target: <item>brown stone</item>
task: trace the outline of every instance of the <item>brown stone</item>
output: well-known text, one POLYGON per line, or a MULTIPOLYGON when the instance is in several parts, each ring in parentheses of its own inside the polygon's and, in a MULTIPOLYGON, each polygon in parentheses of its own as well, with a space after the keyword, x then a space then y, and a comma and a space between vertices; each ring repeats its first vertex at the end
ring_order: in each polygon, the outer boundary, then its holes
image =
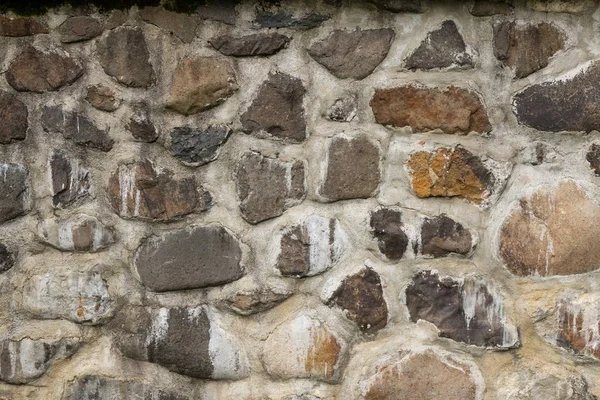
POLYGON ((115 92, 110 88, 101 84, 93 86, 87 88, 86 101, 96 108, 103 111, 110 112, 114 111, 118 109, 121 103, 121 99, 117 97, 115 92))
POLYGON ((495 182, 495 177, 487 168, 480 159, 467 150, 459 146, 454 148, 440 148, 432 152, 422 151, 411 154, 407 163, 414 193, 420 198, 435 197, 457 197, 466 199, 476 204, 481 204, 491 195, 495 182))
POLYGON ((165 30, 178 38, 185 43, 191 43, 196 35, 196 30, 199 24, 198 17, 193 14, 179 13, 166 10, 162 7, 144 7, 139 12, 141 19, 146 22, 154 25, 165 30))
POLYGON ((229 62, 213 57, 187 57, 180 61, 174 73, 168 101, 166 107, 181 114, 190 115, 212 108, 222 103, 238 90, 235 73, 232 66, 229 62))
POLYGON ((541 188, 532 194, 519 200, 518 205, 504 221, 500 231, 500 254, 507 267, 513 274, 521 276, 534 275, 538 276, 569 275, 589 272, 600 268, 600 247, 595 245, 600 234, 600 207, 583 190, 577 183, 571 180, 564 180, 555 185, 541 188))
POLYGON ((38 34, 42 34, 49 33, 47 25, 31 17, 11 17, 0 15, 0 36, 17 37, 30 36, 38 34))
POLYGON ((60 150, 53 150, 50 155, 49 160, 50 180, 53 205, 58 208, 64 208, 78 203, 90 196, 91 179, 92 177, 88 169, 83 166, 80 160, 70 157, 64 152, 60 150))
POLYGON ((266 288, 253 291, 243 291, 234 293, 226 299, 225 304, 231 309, 237 313, 243 315, 250 315, 266 311, 275 307, 293 295, 293 292, 282 290, 277 290, 270 288, 266 288))
POLYGON ((0 91, 0 121, 3 121, 0 125, 0 144, 8 144, 14 141, 25 139, 28 127, 28 110, 26 105, 16 97, 9 93, 4 91, 0 91))
POLYGON ((591 357, 600 360, 600 334, 598 330, 600 326, 600 299, 597 293, 586 293, 574 298, 569 298, 560 300, 557 305, 558 323, 558 328, 556 334, 556 344, 561 347, 565 348, 579 355, 591 357))
POLYGON ((550 58, 557 52, 564 48, 565 40, 565 36, 563 32, 551 24, 544 22, 537 24, 518 25, 514 22, 504 22, 494 26, 494 53, 497 59, 501 60, 504 64, 514 70, 516 78, 523 78, 547 66, 550 58))
POLYGON ((111 227, 106 226, 96 218, 82 214, 67 218, 58 218, 54 217, 39 222, 37 228, 37 234, 41 241, 49 245, 62 251, 87 252, 96 252, 106 248, 116 241, 114 231, 111 227))
POLYGON ((372 232, 378 243, 379 250, 390 260, 398 260, 402 258, 409 244, 409 239, 403 229, 402 219, 402 212, 389 208, 381 208, 370 213, 370 225, 372 232))
POLYGON ((319 194, 328 200, 333 201, 360 198, 368 198, 373 196, 379 185, 381 177, 380 162, 380 153, 379 146, 365 136, 361 136, 354 138, 350 138, 340 135, 331 139, 328 147, 326 172, 324 180, 319 189, 319 194))
POLYGON ((69 18, 62 23, 57 29, 60 35, 61 42, 66 43, 73 43, 88 40, 96 37, 102 34, 103 30, 101 24, 94 18, 87 16, 75 16, 69 18))
POLYGON ((6 76, 7 81, 16 91, 24 91, 40 93, 59 90, 63 86, 72 84, 85 72, 79 62, 70 57, 64 52, 59 52, 55 50, 45 51, 41 51, 31 46, 29 46, 22 52, 10 63, 6 76))
POLYGON ((473 239, 469 230, 464 228, 463 225, 453 220, 445 215, 440 215, 432 218, 426 217, 422 224, 420 233, 421 237, 421 253, 427 256, 440 257, 444 257, 450 254, 468 255, 472 249, 473 239))
POLYGON ((157 130, 150 117, 149 105, 142 103, 134 106, 134 112, 129 121, 125 127, 131 134, 136 141, 150 143, 156 141, 159 136, 159 132, 157 130))
POLYGON ((209 40, 209 43, 218 51, 227 56, 243 57, 252 56, 267 56, 275 54, 286 46, 290 42, 290 37, 277 33, 259 33, 238 37, 227 35, 219 36, 209 40))
POLYGON ((507 14, 511 13, 514 7, 513 0, 475 0, 474 4, 470 9, 470 13, 475 16, 481 17, 486 16, 490 16, 500 14, 507 14))
POLYGON ((411 127, 413 132, 425 132, 440 129, 443 133, 454 134, 466 134, 470 132, 485 133, 492 129, 484 106, 480 98, 476 94, 465 89, 452 86, 445 89, 435 88, 425 88, 412 85, 386 89, 376 89, 370 104, 377 123, 397 127, 411 127))
POLYGON ((586 155, 586 159, 589 163, 591 168, 596 176, 600 176, 600 145, 594 144, 592 144, 589 149, 586 155))

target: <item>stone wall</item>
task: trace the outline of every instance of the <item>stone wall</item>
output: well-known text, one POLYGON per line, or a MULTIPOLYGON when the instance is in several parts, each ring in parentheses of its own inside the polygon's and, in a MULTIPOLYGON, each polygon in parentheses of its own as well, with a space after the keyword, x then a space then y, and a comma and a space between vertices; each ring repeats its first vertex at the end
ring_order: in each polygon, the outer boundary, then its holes
POLYGON ((59 7, 37 17, 0 16, 0 116, 0 399, 119 400, 511 399, 590 400, 600 395, 600 125, 600 10, 596 0, 550 0, 447 2, 396 0, 330 1, 206 3, 189 15, 152 7, 100 12, 95 7, 59 7))

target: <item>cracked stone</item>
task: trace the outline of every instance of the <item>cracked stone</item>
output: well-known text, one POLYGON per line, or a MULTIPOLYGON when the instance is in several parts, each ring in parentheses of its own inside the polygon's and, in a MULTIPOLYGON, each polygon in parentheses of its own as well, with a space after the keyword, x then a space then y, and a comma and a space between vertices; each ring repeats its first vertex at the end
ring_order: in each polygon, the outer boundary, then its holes
POLYGON ((28 168, 25 165, 16 163, 0 163, 0 224, 26 214, 31 210, 31 198, 28 168))
POLYGON ((219 36, 209 40, 214 49, 225 55, 238 57, 259 56, 267 56, 272 55, 285 48, 291 39, 287 36, 277 33, 258 33, 239 37, 228 35, 219 36))
POLYGON ((227 140, 232 131, 228 126, 222 125, 211 125, 203 129, 187 127, 176 127, 171 133, 171 151, 174 157, 189 166, 201 166, 217 159, 221 147, 227 140))
POLYGON ((60 150, 53 150, 50 155, 49 161, 50 177, 53 200, 53 205, 58 208, 64 208, 73 205, 90 196, 91 178, 91 174, 88 169, 83 166, 80 160, 75 158, 71 158, 65 153, 60 150))

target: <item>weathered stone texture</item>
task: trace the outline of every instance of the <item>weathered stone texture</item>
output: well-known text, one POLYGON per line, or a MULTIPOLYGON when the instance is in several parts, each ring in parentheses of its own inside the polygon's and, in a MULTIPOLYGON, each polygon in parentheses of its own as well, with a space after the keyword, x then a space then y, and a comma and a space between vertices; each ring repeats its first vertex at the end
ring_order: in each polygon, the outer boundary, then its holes
POLYGON ((94 399, 119 400, 132 400, 136 399, 155 400, 191 400, 189 397, 176 394, 175 392, 168 390, 161 390, 142 381, 130 380, 123 380, 95 375, 88 375, 77 378, 70 382, 64 393, 62 400, 90 400, 94 399))
POLYGON ((25 214, 29 212, 31 208, 31 196, 29 178, 29 170, 25 165, 16 163, 0 163, 0 223, 8 221, 25 214))
POLYGON ((483 17, 486 16, 491 16, 499 14, 508 14, 512 12, 514 7, 513 0, 475 0, 474 4, 470 9, 470 13, 475 16, 483 17))
POLYGON ((337 99, 335 101, 329 108, 326 115, 327 119, 338 122, 349 122, 353 120, 357 113, 358 106, 357 101, 356 95, 349 95, 344 97, 337 99))
POLYGON ((432 218, 425 218, 421 226, 421 254, 431 256, 435 258, 444 257, 450 254, 455 254, 466 255, 471 252, 473 244, 473 238, 469 230, 464 228, 463 225, 444 215, 440 215, 432 218))
POLYGON ((9 270, 13 267, 15 263, 15 259, 16 255, 11 252, 4 243, 0 243, 0 273, 3 273, 9 270))
POLYGON ((557 305, 558 322, 556 332, 553 332, 556 338, 556 344, 561 347, 565 348, 579 355, 591 357, 600 360, 600 334, 597 329, 600 324, 600 299, 597 293, 586 293, 574 298, 568 298, 560 300, 557 305))
POLYGON ((389 208, 381 208, 370 213, 370 225, 373 235, 378 243, 379 250, 390 260, 397 260, 401 259, 407 249, 409 242, 408 236, 404 231, 402 221, 402 212, 389 208))
POLYGON ((368 2, 373 4, 379 9, 390 12, 399 13, 422 13, 426 10, 421 0, 368 0, 368 2))
POLYGON ((21 16, 11 17, 0 14, 0 36, 14 37, 33 36, 31 35, 50 33, 47 25, 31 17, 19 17, 21 16))
POLYGON ((228 126, 222 125, 211 125, 205 128, 177 127, 171 132, 171 151, 173 156, 185 164, 191 166, 198 166, 206 164, 217 159, 221 147, 227 140, 232 131, 228 126))
POLYGON ((58 208, 65 208, 76 203, 90 196, 91 180, 91 174, 89 170, 83 166, 80 160, 68 156, 65 152, 58 150, 53 150, 50 155, 49 162, 51 191, 53 198, 53 205, 58 208))
POLYGON ((99 21, 94 18, 86 16, 75 16, 69 18, 58 27, 61 42, 66 43, 71 43, 88 40, 96 37, 102 34, 103 29, 99 21))
POLYGON ((276 53, 288 45, 290 37, 277 33, 258 33, 239 37, 228 35, 219 36, 209 40, 209 43, 218 51, 225 55, 238 57, 257 56, 268 56, 276 53))
POLYGON ((65 139, 70 140, 79 145, 106 152, 110 151, 114 145, 114 141, 109 135, 109 127, 102 129, 97 127, 93 121, 83 114, 65 111, 59 104, 58 106, 44 106, 42 109, 41 123, 44 130, 51 133, 61 133, 65 139))
POLYGON ((121 103, 121 99, 117 97, 116 93, 110 88, 106 86, 102 85, 96 85, 88 87, 86 97, 86 101, 96 108, 100 110, 108 112, 112 112, 118 109, 121 103))
POLYGON ((196 35, 196 30, 199 24, 198 17, 192 14, 178 13, 165 10, 163 7, 144 7, 138 12, 142 20, 165 30, 178 38, 185 43, 191 43, 196 35))
POLYGON ((115 242, 115 235, 112 228, 106 226, 94 217, 81 214, 74 217, 61 219, 54 217, 39 222, 37 228, 37 232, 40 239, 51 246, 63 251, 90 252, 96 252, 105 248, 115 242))
POLYGON ((271 288, 264 288, 259 290, 238 292, 233 294, 226 299, 225 304, 232 310, 241 315, 250 315, 266 311, 275 307, 293 295, 293 292, 271 288))
POLYGON ((309 29, 320 26, 324 22, 330 18, 326 15, 315 13, 308 13, 299 16, 295 16, 291 13, 284 11, 278 11, 274 12, 266 10, 257 10, 254 22, 257 27, 264 28, 286 28, 309 29))
POLYGON ((541 368, 531 368, 529 369, 518 369, 511 373, 509 372, 502 375, 497 383, 498 391, 498 397, 507 400, 563 399, 566 400, 597 400, 597 398, 591 391, 588 383, 585 378, 576 374, 570 375, 568 371, 563 374, 557 374, 546 372, 541 368))
POLYGON ((150 112, 147 104, 142 103, 135 106, 133 115, 131 117, 125 127, 131 134, 136 141, 150 143, 156 141, 159 136, 159 132, 157 130, 150 117, 150 112))
POLYGON ((600 176, 600 145, 592 144, 589 149, 586 155, 586 159, 590 165, 590 167, 596 176, 600 176))
POLYGON ((0 126, 0 144, 8 144, 14 141, 25 139, 28 128, 28 110, 26 105, 16 97, 9 93, 4 91, 0 91, 0 119, 2 123, 0 126))
POLYGON ((529 8, 535 11, 565 13, 580 14, 586 12, 592 12, 598 5, 598 0, 528 0, 527 4, 529 8))

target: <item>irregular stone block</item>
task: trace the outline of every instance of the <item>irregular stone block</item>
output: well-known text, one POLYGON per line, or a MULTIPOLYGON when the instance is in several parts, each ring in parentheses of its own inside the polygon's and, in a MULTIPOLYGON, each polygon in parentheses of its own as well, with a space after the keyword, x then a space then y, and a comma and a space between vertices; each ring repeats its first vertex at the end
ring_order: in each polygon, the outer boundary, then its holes
POLYGON ((196 30, 199 24, 198 18, 194 14, 179 13, 165 10, 163 7, 144 7, 138 12, 142 20, 165 30, 178 38, 185 43, 191 43, 196 35, 196 30))
POLYGON ((59 150, 53 150, 50 155, 49 162, 50 177, 53 200, 53 205, 58 208, 65 208, 76 203, 90 196, 91 180, 91 174, 88 169, 84 167, 78 159, 68 157, 65 153, 59 150))
POLYGON ((10 86, 18 91, 42 93, 50 91, 56 91, 66 85, 70 85, 83 75, 84 69, 78 61, 72 58, 65 51, 54 50, 42 51, 30 46, 29 46, 14 59, 11 62, 6 73, 6 79, 10 86))
POLYGON ((491 16, 501 14, 510 14, 513 10, 514 7, 513 0, 475 0, 474 4, 470 9, 470 13, 475 16, 482 17, 487 16, 491 16))
POLYGON ((553 335, 556 339, 556 344, 560 347, 568 349, 578 355, 594 358, 600 361, 600 334, 598 330, 600 323, 600 296, 596 293, 587 293, 574 297, 567 297, 558 301, 557 308, 557 314, 558 314, 556 330, 553 335))
POLYGON ((598 0, 527 0, 527 6, 534 11, 549 12, 565 13, 580 14, 586 12, 592 12, 598 6, 598 0))
POLYGON ((28 168, 25 165, 16 163, 0 163, 0 223, 6 222, 29 212, 31 208, 31 198, 28 168))
POLYGON ((589 132, 600 129, 600 116, 597 112, 596 106, 600 100, 600 89, 593 84, 600 79, 600 62, 594 62, 569 77, 530 86, 515 95, 513 99, 513 108, 519 123, 539 130, 552 132, 569 131, 582 131, 589 132))
POLYGON ((347 237, 338 220, 333 218, 329 219, 313 215, 305 220, 303 224, 294 226, 285 230, 281 236, 279 252, 276 267, 281 275, 293 277, 302 277, 313 276, 325 272, 334 266, 342 257, 347 245, 347 237))
POLYGON ((307 136, 304 104, 303 106, 304 96, 306 91, 300 79, 281 73, 269 74, 268 79, 261 85, 252 103, 240 118, 244 132, 253 134, 259 137, 272 137, 286 141, 297 143, 304 141, 307 136))
POLYGON ((591 392, 587 382, 583 376, 579 376, 575 374, 571 375, 567 372, 563 374, 556 374, 547 372, 540 368, 529 368, 527 369, 512 369, 507 373, 502 374, 496 384, 498 391, 498 397, 507 400, 561 399, 568 400, 597 400, 597 397, 591 392))
POLYGON ((204 0, 198 7, 196 11, 200 18, 204 20, 210 20, 224 23, 230 25, 235 25, 237 17, 237 13, 235 7, 237 6, 238 2, 234 0, 204 0))
POLYGON ((112 314, 111 301, 107 285, 100 273, 95 271, 81 272, 73 271, 69 272, 55 271, 39 275, 34 275, 25 282, 22 295, 24 309, 35 318, 44 319, 66 319, 78 323, 95 325, 104 323, 112 314))
POLYGON ((135 140, 148 143, 154 142, 160 136, 150 117, 150 112, 147 104, 141 103, 134 108, 134 113, 125 127, 132 135, 135 140))
POLYGON ((0 119, 2 123, 0 126, 0 144, 8 144, 14 141, 25 139, 28 127, 28 110, 26 105, 16 97, 9 93, 4 91, 0 91, 0 119))
POLYGON ((255 224, 282 215, 287 209, 302 202, 306 195, 305 169, 303 161, 284 162, 277 159, 265 157, 255 152, 246 152, 236 166, 235 177, 237 193, 240 200, 240 210, 243 218, 251 224, 255 224))
POLYGON ((592 144, 589 149, 586 155, 586 159, 589 163, 591 168, 596 176, 600 176, 600 145, 594 144, 592 144))
POLYGON ((426 10, 421 0, 367 0, 367 2, 375 5, 379 9, 386 11, 397 13, 422 13, 426 10))
POLYGON ((523 78, 547 66, 550 58, 560 50, 564 49, 565 41, 565 35, 561 30, 550 24, 545 22, 537 24, 518 25, 514 22, 503 22, 494 26, 494 55, 506 65, 514 70, 516 78, 523 78))
POLYGON ((337 306, 343 310, 346 317, 357 324, 361 331, 365 333, 373 334, 386 326, 388 318, 388 309, 387 304, 383 296, 383 291, 379 275, 371 268, 367 267, 357 273, 347 277, 343 280, 326 302, 327 305, 331 307, 337 306))
POLYGON ((456 26, 455 21, 447 20, 442 23, 441 29, 429 32, 426 37, 407 59, 405 63, 406 68, 413 70, 418 69, 427 70, 439 68, 460 67, 473 68, 473 59, 471 55, 468 51, 464 41, 456 26))
POLYGON ((372 232, 378 243, 379 250, 390 260, 398 260, 402 258, 409 244, 409 239, 407 235, 404 231, 401 218, 402 212, 389 208, 380 208, 370 213, 370 225, 372 232))
POLYGON ((9 270, 14 266, 15 260, 15 255, 9 250, 5 244, 0 243, 0 273, 3 273, 9 270))
POLYGON ((20 340, 7 339, 0 341, 0 380, 12 384, 23 384, 41 376, 49 369, 52 364, 58 361, 69 357, 77 351, 80 345, 79 339, 73 338, 66 338, 58 340, 51 340, 41 339, 35 340, 28 338, 24 338, 20 340))
POLYGON ((573 180, 564 180, 553 186, 542 187, 530 195, 520 199, 518 204, 503 222, 499 236, 499 253, 509 271, 518 276, 540 276, 569 275, 589 272, 599 268, 600 248, 594 245, 600 233, 600 207, 573 180))
POLYGON ((485 133, 492 129, 484 106, 480 98, 473 92, 453 86, 444 89, 419 87, 412 85, 386 89, 376 89, 370 104, 377 123, 397 127, 410 127, 414 133, 419 132, 426 132, 438 129, 447 134, 466 134, 470 132, 485 133))
POLYGON ((356 115, 358 107, 356 95, 350 95, 335 100, 335 101, 329 108, 326 115, 327 119, 338 122, 349 122, 353 120, 356 115))
POLYGON ((464 278, 440 277, 433 271, 422 271, 413 277, 412 281, 405 290, 405 302, 409 312, 411 321, 425 320, 434 324, 439 331, 440 336, 471 345, 501 350, 513 348, 520 346, 518 329, 507 322, 504 310, 504 300, 493 287, 476 278, 468 277, 464 278))
POLYGON ((230 63, 214 57, 187 57, 180 61, 174 73, 168 101, 166 107, 183 115, 189 115, 210 109, 222 103, 238 90, 234 69, 230 63))
POLYGON ((360 80, 371 74, 387 55, 395 35, 391 28, 380 29, 347 31, 335 30, 326 38, 311 45, 308 51, 309 55, 336 77, 343 79, 349 78, 360 80))
POLYGON ((46 24, 30 17, 11 17, 3 15, 0 15, 0 36, 15 37, 32 36, 32 35, 49 33, 49 30, 46 24))
POLYGON ((93 107, 102 111, 110 112, 114 111, 118 109, 121 103, 121 99, 117 97, 116 93, 110 88, 100 84, 100 85, 91 86, 87 88, 87 92, 86 99, 93 107))
POLYGON ((262 354, 262 361, 268 374, 274 377, 285 379, 307 378, 329 382, 335 382, 340 378, 342 361, 347 352, 347 344, 331 330, 326 324, 314 318, 305 315, 301 315, 293 319, 285 322, 278 326, 269 336, 264 343, 262 354))
POLYGON ((38 237, 45 243, 62 251, 91 252, 96 252, 106 248, 116 241, 113 229, 104 225, 97 219, 88 215, 79 214, 72 218, 59 218, 53 217, 39 222, 37 228, 38 237))
POLYGON ((227 140, 232 131, 228 126, 222 125, 211 125, 203 129, 187 127, 176 127, 171 133, 171 151, 173 156, 188 166, 198 166, 206 164, 217 159, 221 147, 227 140))
POLYGON ((66 43, 73 43, 92 39, 102 34, 103 29, 100 23, 94 18, 87 16, 73 16, 64 21, 57 29, 57 30, 60 35, 61 42, 66 43))
POLYGON ((290 37, 277 33, 258 33, 239 37, 228 35, 219 36, 209 40, 214 49, 225 55, 238 57, 257 56, 268 56, 276 53, 288 45, 290 37))
POLYGON ((334 201, 359 198, 368 198, 373 196, 379 185, 381 177, 380 162, 380 147, 365 136, 350 138, 341 135, 330 138, 326 161, 326 169, 323 181, 319 189, 319 194, 329 201, 334 201))
POLYGON ((421 226, 420 234, 421 238, 421 253, 427 256, 431 256, 435 258, 444 257, 453 254, 467 255, 471 252, 473 245, 473 239, 469 230, 464 228, 463 225, 453 220, 445 215, 442 215, 430 218, 425 218, 421 226))
POLYGON ((226 299, 225 303, 230 309, 239 314, 246 316, 266 311, 275 307, 293 295, 293 292, 285 290, 279 290, 272 288, 265 288, 253 291, 242 291, 233 294, 226 299))
POLYGON ((172 231, 158 237, 153 237, 145 241, 137 251, 134 262, 136 270, 143 284, 149 289, 155 291, 162 291, 191 289, 222 285, 236 280, 246 274, 241 264, 242 252, 240 245, 237 239, 223 227, 216 226, 201 226, 172 231))
POLYGON ((296 17, 292 14, 284 11, 273 12, 264 10, 257 10, 254 23, 258 28, 288 28, 309 29, 317 27, 330 18, 329 16, 316 13, 309 13, 296 17))
POLYGON ((63 396, 62 400, 89 400, 93 399, 128 400, 142 399, 155 400, 191 400, 189 397, 180 395, 167 390, 160 390, 152 386, 140 381, 130 380, 120 380, 112 378, 95 375, 87 375, 82 377, 77 378, 70 382, 63 396))
POLYGON ((137 88, 149 88, 155 81, 155 75, 153 67, 149 59, 150 57, 148 48, 141 29, 128 27, 119 27, 108 32, 104 39, 98 42, 97 49, 98 59, 106 74, 113 77, 120 83, 125 86, 137 88))
POLYGON ((201 188, 199 194, 194 178, 190 177, 178 180, 173 177, 173 173, 169 170, 158 168, 152 161, 146 160, 120 165, 109 180, 107 192, 110 203, 115 212, 123 218, 136 218, 163 221, 173 220, 195 211, 204 211, 209 208, 211 201, 210 195, 201 188))
POLYGON ((109 128, 101 129, 96 126, 93 121, 84 115, 79 113, 65 111, 60 105, 57 106, 44 106, 42 110, 41 125, 46 132, 57 132, 62 134, 65 139, 70 140, 79 145, 106 152, 110 151, 114 145, 114 141, 109 135, 109 128))

